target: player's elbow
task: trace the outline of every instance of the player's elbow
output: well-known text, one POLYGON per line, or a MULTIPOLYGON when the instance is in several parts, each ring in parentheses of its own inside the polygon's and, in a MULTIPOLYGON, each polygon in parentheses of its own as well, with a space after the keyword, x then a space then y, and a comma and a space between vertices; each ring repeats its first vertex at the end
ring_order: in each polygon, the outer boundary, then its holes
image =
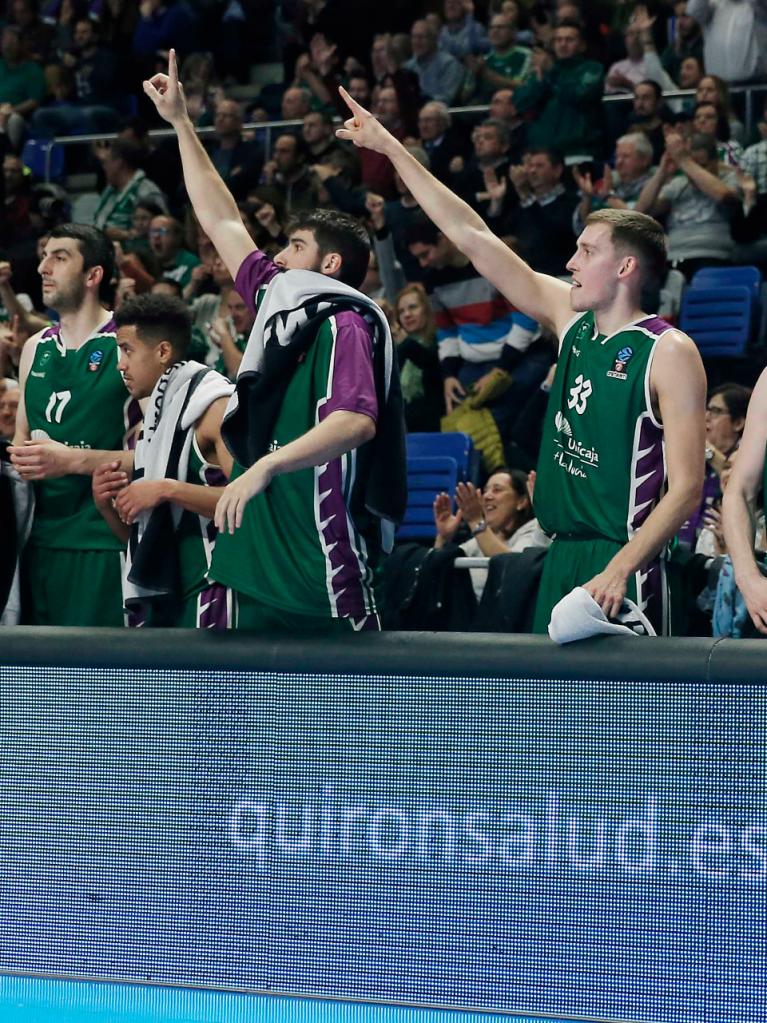
POLYGON ((461 227, 457 233, 458 237, 453 238, 457 246, 474 265, 481 274, 481 267, 483 259, 487 260, 489 256, 488 242, 494 237, 488 227, 478 217, 476 223, 472 222, 461 227))
POLYGON ((693 516, 700 506, 704 479, 702 473, 692 475, 678 482, 676 487, 670 487, 670 492, 674 493, 679 507, 679 513, 682 523, 693 516))
POLYGON ((373 419, 365 415, 357 414, 356 419, 357 442, 356 446, 359 446, 372 440, 376 434, 376 424, 373 419))

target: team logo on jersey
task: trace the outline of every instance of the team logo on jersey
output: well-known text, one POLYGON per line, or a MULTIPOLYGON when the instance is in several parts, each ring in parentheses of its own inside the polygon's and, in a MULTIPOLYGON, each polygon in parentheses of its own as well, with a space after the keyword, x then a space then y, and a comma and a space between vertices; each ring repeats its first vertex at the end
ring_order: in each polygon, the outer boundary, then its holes
POLYGON ((572 427, 564 415, 558 410, 555 416, 555 425, 558 432, 563 433, 567 436, 572 436, 572 427))
POLYGON ((584 379, 583 375, 579 374, 575 379, 573 387, 569 389, 570 397, 567 402, 567 408, 575 410, 578 415, 581 415, 585 412, 588 400, 592 393, 593 389, 590 379, 584 379))
POLYGON ((104 350, 94 350, 89 356, 87 370, 95 373, 99 368, 104 356, 104 350))
POLYGON ((569 421, 559 410, 554 416, 554 423, 559 435, 554 438, 555 449, 554 454, 554 461, 571 476, 582 479, 588 479, 592 471, 599 467, 599 453, 593 448, 588 447, 579 441, 573 434, 573 429, 569 421))
POLYGON ((627 346, 619 350, 614 361, 612 369, 607 372, 607 377, 615 379, 626 380, 627 376, 625 369, 628 362, 633 357, 634 351, 631 347, 627 346))

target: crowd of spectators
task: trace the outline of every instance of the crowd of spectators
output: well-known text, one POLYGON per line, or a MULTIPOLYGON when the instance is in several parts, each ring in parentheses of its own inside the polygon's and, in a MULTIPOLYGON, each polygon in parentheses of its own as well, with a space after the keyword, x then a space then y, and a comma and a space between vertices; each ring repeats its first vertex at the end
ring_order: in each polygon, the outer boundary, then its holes
MULTIPOLYGON (((496 432, 483 468, 497 491, 499 466, 525 472, 535 467, 542 412, 556 352, 554 341, 501 297, 427 220, 386 158, 337 142, 333 129, 345 110, 337 89, 341 84, 538 271, 562 278, 586 217, 597 208, 635 208, 663 220, 668 236, 669 269, 689 280, 700 267, 739 262, 767 269, 767 91, 754 90, 748 112, 735 86, 767 83, 767 15, 759 0, 680 0, 650 4, 449 0, 361 6, 346 0, 196 0, 7 0, 0 29, 0 154, 3 160, 0 262, 0 438, 11 436, 18 361, 25 340, 47 320, 35 266, 49 229, 72 218, 74 195, 66 174, 85 170, 97 183, 87 217, 113 240, 117 256, 116 306, 132 295, 157 290, 179 295, 192 306, 196 357, 234 379, 253 321, 186 201, 175 141, 151 136, 154 112, 142 96, 141 81, 166 66, 169 47, 177 49, 188 105, 216 168, 240 205, 243 221, 259 247, 272 254, 284 247, 291 215, 316 207, 335 207, 365 220, 375 246, 363 290, 385 308, 397 341, 409 429, 434 431, 472 395, 477 408, 489 409, 496 432), (81 133, 110 136, 106 141, 66 148, 65 168, 54 183, 33 174, 31 154, 50 139, 81 133), (282 80, 255 87, 254 67, 282 64, 282 80), (271 121, 295 122, 276 129, 259 127, 271 121)), ((716 511, 745 411, 728 388, 713 391, 709 404, 711 480, 699 520, 685 538, 692 551, 705 534, 708 560, 725 557, 716 511)), ((733 376, 752 385, 761 366, 714 366, 714 384, 733 376)), ((671 320, 679 310, 667 288, 647 299, 671 320)), ((456 532, 460 522, 441 504, 436 513, 440 538, 456 532)), ((501 482, 526 507, 518 474, 501 482)))

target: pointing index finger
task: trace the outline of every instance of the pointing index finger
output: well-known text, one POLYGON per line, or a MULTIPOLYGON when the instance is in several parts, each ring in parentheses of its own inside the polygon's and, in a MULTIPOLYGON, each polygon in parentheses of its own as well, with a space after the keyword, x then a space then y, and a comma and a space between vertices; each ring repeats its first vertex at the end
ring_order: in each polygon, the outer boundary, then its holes
POLYGON ((355 120, 362 116, 369 116, 369 112, 358 103, 346 90, 343 86, 339 86, 339 92, 342 97, 349 108, 355 116, 355 120))
POLYGON ((172 83, 178 85, 178 73, 176 53, 175 49, 171 48, 169 51, 168 72, 169 77, 172 83))

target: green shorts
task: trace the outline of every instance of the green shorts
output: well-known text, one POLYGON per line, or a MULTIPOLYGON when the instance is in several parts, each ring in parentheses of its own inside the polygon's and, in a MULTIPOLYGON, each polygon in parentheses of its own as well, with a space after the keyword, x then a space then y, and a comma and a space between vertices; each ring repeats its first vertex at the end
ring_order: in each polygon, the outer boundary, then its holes
MULTIPOLYGON (((547 634, 552 608, 575 587, 582 586, 603 570, 624 544, 604 538, 584 538, 556 537, 549 548, 545 559, 537 598, 533 628, 534 633, 547 634)), ((637 604, 646 615, 659 635, 668 634, 668 599, 664 559, 659 558, 650 563, 645 569, 632 575, 628 580, 626 596, 637 604)))
POLYGON ((233 614, 234 628, 260 633, 288 633, 299 636, 309 632, 321 632, 335 634, 362 631, 380 631, 380 621, 377 614, 368 615, 358 619, 308 615, 286 611, 260 602, 249 596, 240 592, 233 591, 233 614))
POLYGON ((21 565, 22 597, 22 623, 32 625, 122 627, 124 623, 121 580, 123 555, 119 551, 54 549, 27 544, 24 550, 21 565))

